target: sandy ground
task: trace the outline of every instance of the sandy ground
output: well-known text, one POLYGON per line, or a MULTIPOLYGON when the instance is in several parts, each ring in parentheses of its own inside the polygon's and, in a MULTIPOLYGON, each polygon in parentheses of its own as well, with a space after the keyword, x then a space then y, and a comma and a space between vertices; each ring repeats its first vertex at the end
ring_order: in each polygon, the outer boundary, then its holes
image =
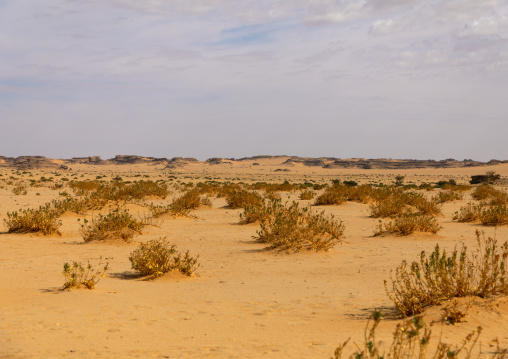
MULTIPOLYGON (((415 261, 422 250, 431 251, 436 243, 449 250, 464 243, 470 248, 475 248, 475 230, 480 229, 504 242, 508 237, 508 227, 491 228, 453 222, 451 215, 470 199, 467 194, 465 200, 443 204, 440 220, 443 228, 437 235, 415 234, 405 237, 394 236, 372 237, 377 220, 369 217, 368 205, 353 203, 318 208, 339 217, 346 224, 346 240, 327 253, 305 252, 290 255, 263 250, 263 245, 252 241, 259 224, 238 225, 240 210, 226 209, 224 199, 213 199, 213 207, 194 210, 195 218, 176 218, 165 216, 161 227, 148 227, 130 243, 84 243, 79 231, 78 218, 92 218, 93 212, 85 216, 63 214, 62 236, 44 236, 36 234, 8 234, 2 225, 0 236, 0 358, 187 358, 206 357, 229 358, 329 358, 340 343, 351 337, 351 342, 361 344, 369 315, 376 308, 387 314, 377 335, 387 348, 396 324, 400 322, 382 284, 402 260, 415 261), (129 255, 142 242, 165 236, 181 250, 198 256, 201 266, 192 278, 172 274, 149 282, 133 276, 129 255), (109 262, 110 270, 94 290, 59 291, 63 283, 63 262, 74 261, 98 263, 100 257, 109 262)), ((416 183, 453 178, 465 184, 470 176, 492 170, 508 177, 508 165, 475 168, 400 170, 332 170, 299 166, 289 167, 290 172, 277 171, 284 159, 259 161, 255 167, 251 163, 211 165, 191 165, 171 172, 157 167, 140 165, 102 166, 76 165, 69 172, 33 170, 26 173, 0 169, 0 222, 7 217, 7 213, 22 208, 32 208, 58 197, 61 191, 43 187, 28 187, 28 195, 14 195, 6 181, 14 181, 54 177, 58 184, 61 178, 93 179, 105 175, 107 181, 119 174, 125 181, 139 179, 167 179, 169 175, 185 182, 209 179, 239 181, 305 181, 328 182, 332 179, 352 179, 362 183, 377 182, 392 183, 396 174, 406 175, 406 182, 416 183)), ((508 347, 508 301, 502 297, 474 301, 465 322, 454 326, 437 324, 432 328, 437 338, 442 331, 443 341, 459 344, 467 334, 480 325, 484 328, 481 338, 483 351, 488 351, 491 340, 497 338, 508 347)), ((430 308, 425 315, 428 322, 440 319, 441 308, 430 308)), ((128 208, 134 214, 143 213, 144 207, 130 204, 128 208)), ((282 197, 300 201, 296 193, 282 193, 282 197)), ((169 203, 171 196, 165 200, 153 202, 169 203)))

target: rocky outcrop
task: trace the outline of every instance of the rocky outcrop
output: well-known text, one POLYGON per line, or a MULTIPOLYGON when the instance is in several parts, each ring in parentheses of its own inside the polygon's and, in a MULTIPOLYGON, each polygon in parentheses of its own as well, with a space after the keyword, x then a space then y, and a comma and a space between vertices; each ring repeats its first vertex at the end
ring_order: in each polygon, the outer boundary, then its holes
POLYGON ((1 161, 0 162, 0 167, 9 167, 13 168, 26 170, 31 169, 60 169, 60 164, 56 163, 54 160, 46 158, 45 156, 22 156, 14 158, 10 157, 0 156, 1 161))

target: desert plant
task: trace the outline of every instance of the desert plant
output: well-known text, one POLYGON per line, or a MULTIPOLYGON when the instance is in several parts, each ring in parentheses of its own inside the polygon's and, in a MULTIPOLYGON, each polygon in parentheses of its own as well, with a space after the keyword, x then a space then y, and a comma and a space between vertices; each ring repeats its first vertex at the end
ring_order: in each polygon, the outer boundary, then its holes
POLYGON ((136 233, 141 233, 142 223, 136 219, 126 210, 121 211, 119 207, 105 215, 99 214, 98 217, 93 218, 90 222, 85 219, 81 226, 81 233, 85 242, 89 242, 95 240, 104 240, 116 238, 120 238, 126 241, 130 241, 136 233))
POLYGON ((496 240, 490 237, 486 238, 481 232, 476 231, 477 241, 477 248, 476 253, 470 255, 464 245, 460 251, 456 249, 449 255, 437 245, 432 253, 428 257, 425 251, 421 251, 419 263, 414 261, 409 267, 405 260, 395 271, 395 277, 391 279, 391 290, 388 289, 387 281, 385 281, 385 287, 387 294, 402 315, 407 316, 421 313, 428 306, 440 304, 444 301, 456 297, 475 296, 484 297, 497 294, 508 294, 508 275, 506 271, 506 261, 508 257, 508 241, 499 247, 496 240))
POLYGON ((166 238, 160 238, 140 245, 138 249, 131 253, 129 259, 134 269, 144 276, 150 275, 154 278, 161 276, 170 271, 178 271, 190 277, 196 271, 199 266, 198 261, 199 255, 196 258, 190 257, 188 250, 183 257, 176 249, 176 246, 169 243, 166 238))
POLYGON ((324 212, 318 213, 314 213, 308 208, 300 208, 298 203, 294 202, 288 206, 282 204, 280 200, 270 200, 265 205, 263 210, 265 214, 260 223, 261 228, 257 231, 257 235, 256 239, 260 242, 269 244, 268 249, 279 249, 288 252, 295 252, 305 249, 323 250, 327 251, 342 240, 345 228, 344 224, 340 221, 335 220, 334 216, 325 216, 324 212))
POLYGON ((177 215, 184 216, 188 216, 191 210, 199 208, 201 204, 201 199, 199 190, 190 190, 185 193, 181 196, 173 200, 170 206, 170 211, 172 215, 177 216, 177 215))
POLYGON ((305 190, 300 193, 299 198, 302 200, 312 200, 315 196, 315 192, 309 190, 305 190))
POLYGON ((64 264, 64 269, 62 273, 65 277, 65 281, 61 290, 69 290, 78 289, 83 287, 87 289, 94 289, 96 284, 104 277, 106 272, 109 268, 107 263, 102 268, 102 256, 98 265, 94 268, 89 261, 86 267, 85 267, 80 263, 73 261, 71 266, 68 262, 64 264))
POLYGON ((18 182, 12 190, 12 192, 16 195, 26 195, 27 193, 26 187, 24 183, 22 182, 18 182))
POLYGON ((397 233, 404 236, 409 235, 415 232, 428 232, 436 234, 441 228, 437 220, 432 216, 419 213, 409 212, 404 212, 391 221, 384 223, 380 222, 377 229, 374 234, 374 236, 380 235, 386 232, 397 233))
POLYGON ((479 219, 484 207, 481 203, 477 205, 473 203, 469 203, 465 206, 461 207, 459 211, 455 212, 452 218, 452 219, 457 221, 460 222, 471 222, 475 221, 479 219))
POLYGON ((463 195, 461 193, 450 191, 442 191, 440 192, 439 192, 436 199, 437 203, 442 203, 450 201, 461 200, 463 199, 463 195))
POLYGON ((4 219, 4 223, 9 233, 31 233, 40 232, 46 235, 56 234, 60 235, 59 228, 62 224, 61 220, 58 219, 58 214, 48 205, 44 206, 40 206, 39 209, 21 209, 18 211, 7 213, 7 219, 4 219))
POLYGON ((246 190, 229 191, 225 194, 225 198, 227 203, 227 206, 232 209, 243 208, 247 206, 255 206, 263 202, 263 198, 257 192, 246 190))
MULTIPOLYGON (((432 337, 432 332, 421 316, 416 316, 410 319, 405 320, 396 326, 393 336, 392 342, 388 347, 388 352, 382 352, 380 348, 381 343, 376 340, 376 332, 382 319, 382 315, 376 310, 372 315, 367 324, 364 335, 365 341, 362 345, 356 345, 356 350, 348 357, 352 359, 426 359, 428 347, 432 337)), ((477 344, 483 328, 480 326, 475 330, 468 334, 460 344, 456 345, 447 344, 442 341, 442 337, 439 337, 434 354, 430 357, 437 359, 457 359, 459 358, 470 359, 473 351, 477 344)), ((485 358, 496 359, 504 359, 508 353, 507 349, 500 349, 499 342, 494 353, 490 353, 485 358)), ((342 359, 346 347, 349 341, 349 339, 335 349, 334 356, 330 359, 342 359)))
POLYGON ((508 207, 505 205, 498 205, 494 206, 482 210, 479 216, 479 221, 484 225, 489 226, 508 225, 508 207))

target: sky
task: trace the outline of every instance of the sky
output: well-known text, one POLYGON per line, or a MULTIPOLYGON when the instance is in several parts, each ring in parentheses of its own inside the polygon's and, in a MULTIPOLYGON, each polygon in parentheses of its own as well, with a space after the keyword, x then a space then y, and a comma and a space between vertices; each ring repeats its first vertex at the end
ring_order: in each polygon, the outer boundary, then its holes
POLYGON ((98 155, 108 159, 118 155, 137 155, 158 157, 237 158, 258 155, 290 155, 310 157, 428 159, 508 160, 508 0, 157 0, 0 0, 0 156, 43 155, 54 159, 98 155))

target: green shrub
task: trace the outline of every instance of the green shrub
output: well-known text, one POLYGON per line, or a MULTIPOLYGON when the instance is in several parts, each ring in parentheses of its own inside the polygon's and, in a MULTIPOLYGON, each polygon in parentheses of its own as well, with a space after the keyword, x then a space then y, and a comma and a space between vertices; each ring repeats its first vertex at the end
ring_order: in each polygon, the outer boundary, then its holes
POLYGON ((257 231, 257 235, 256 239, 260 242, 269 244, 268 249, 279 249, 288 252, 296 252, 303 249, 312 250, 328 250, 341 241, 344 235, 345 226, 342 222, 335 220, 334 216, 325 216, 324 212, 318 213, 312 213, 309 208, 300 208, 298 203, 294 202, 289 206, 283 205, 280 200, 271 200, 265 204, 264 210, 265 214, 261 220, 261 229, 257 231))
POLYGON ((161 276, 170 271, 178 271, 190 277, 196 271, 199 266, 197 263, 199 256, 195 258, 190 257, 188 250, 183 257, 177 251, 175 245, 171 245, 165 238, 160 238, 140 245, 138 249, 131 253, 129 259, 131 262, 132 268, 139 272, 143 277, 149 275, 155 278, 161 276))

